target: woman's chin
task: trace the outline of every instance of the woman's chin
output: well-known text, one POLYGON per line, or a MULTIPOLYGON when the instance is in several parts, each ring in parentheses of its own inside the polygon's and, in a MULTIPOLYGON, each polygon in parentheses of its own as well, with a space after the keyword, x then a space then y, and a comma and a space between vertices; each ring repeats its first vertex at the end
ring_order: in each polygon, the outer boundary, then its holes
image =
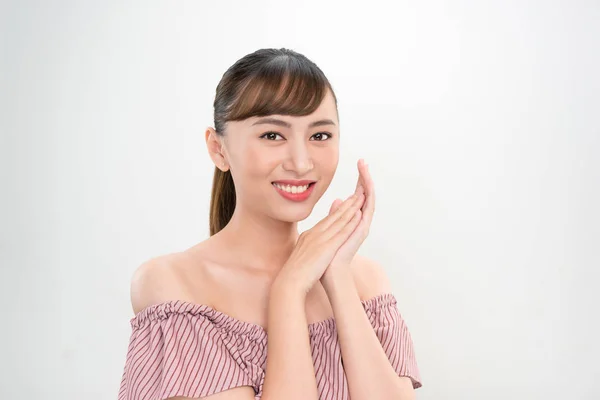
POLYGON ((273 217, 278 220, 286 222, 299 222, 304 220, 309 217, 312 211, 312 206, 311 209, 304 207, 301 209, 296 210, 290 209, 286 210, 282 209, 276 210, 276 213, 274 213, 273 217))

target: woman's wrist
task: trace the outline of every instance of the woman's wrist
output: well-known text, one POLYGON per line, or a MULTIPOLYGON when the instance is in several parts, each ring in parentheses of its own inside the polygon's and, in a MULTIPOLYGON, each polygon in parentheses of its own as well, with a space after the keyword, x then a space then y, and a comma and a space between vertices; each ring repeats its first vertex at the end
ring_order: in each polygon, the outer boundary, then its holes
POLYGON ((293 300, 295 299, 304 301, 308 291, 300 278, 294 274, 290 272, 282 270, 276 278, 273 283, 270 290, 270 297, 279 300, 293 300))
POLYGON ((354 286, 354 278, 351 269, 351 265, 331 265, 321 279, 321 283, 326 291, 327 293, 332 293, 341 288, 345 288, 350 286, 354 286))

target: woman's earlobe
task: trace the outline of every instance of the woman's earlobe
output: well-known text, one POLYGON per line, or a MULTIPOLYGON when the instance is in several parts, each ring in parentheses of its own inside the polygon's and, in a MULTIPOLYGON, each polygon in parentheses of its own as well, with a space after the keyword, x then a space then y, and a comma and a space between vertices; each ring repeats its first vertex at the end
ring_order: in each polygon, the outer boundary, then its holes
POLYGON ((222 160, 220 166, 222 171, 225 172, 229 169, 228 168, 227 164, 225 160, 222 160))

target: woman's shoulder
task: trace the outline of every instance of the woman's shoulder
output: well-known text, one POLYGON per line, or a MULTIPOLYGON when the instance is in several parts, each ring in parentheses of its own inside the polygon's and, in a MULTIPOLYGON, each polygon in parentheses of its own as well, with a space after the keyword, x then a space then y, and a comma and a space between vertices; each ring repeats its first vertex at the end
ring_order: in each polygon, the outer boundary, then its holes
POLYGON ((187 250, 156 256, 142 262, 133 272, 130 283, 130 296, 134 315, 151 306, 177 300, 212 306, 209 295, 204 288, 210 285, 205 284, 206 279, 205 268, 202 257, 197 256, 198 250, 194 250, 194 258, 192 252, 187 250))
POLYGON ((357 290, 362 300, 368 300, 380 296, 380 295, 392 292, 391 284, 387 273, 384 267, 378 262, 372 259, 359 254, 356 254, 351 264, 354 279, 357 290))

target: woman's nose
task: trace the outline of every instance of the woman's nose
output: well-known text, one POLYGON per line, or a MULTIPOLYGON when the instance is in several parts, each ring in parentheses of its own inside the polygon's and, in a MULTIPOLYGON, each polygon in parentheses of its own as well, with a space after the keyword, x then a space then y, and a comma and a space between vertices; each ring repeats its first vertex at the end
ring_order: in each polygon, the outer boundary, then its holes
POLYGON ((308 150, 306 146, 302 144, 295 144, 297 145, 290 146, 290 150, 287 158, 283 164, 285 170, 294 172, 298 175, 303 175, 313 169, 313 164, 312 159, 308 150))

